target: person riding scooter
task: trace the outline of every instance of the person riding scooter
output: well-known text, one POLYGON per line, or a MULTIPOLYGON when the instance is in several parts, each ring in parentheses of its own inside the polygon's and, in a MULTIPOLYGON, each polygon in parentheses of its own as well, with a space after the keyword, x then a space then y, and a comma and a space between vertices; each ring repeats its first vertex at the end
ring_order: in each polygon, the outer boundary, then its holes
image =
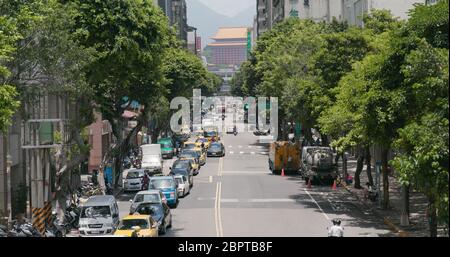
POLYGON ((333 226, 329 229, 328 236, 331 237, 343 237, 344 233, 344 229, 341 226, 341 220, 337 219, 335 219, 331 222, 333 222, 333 226))

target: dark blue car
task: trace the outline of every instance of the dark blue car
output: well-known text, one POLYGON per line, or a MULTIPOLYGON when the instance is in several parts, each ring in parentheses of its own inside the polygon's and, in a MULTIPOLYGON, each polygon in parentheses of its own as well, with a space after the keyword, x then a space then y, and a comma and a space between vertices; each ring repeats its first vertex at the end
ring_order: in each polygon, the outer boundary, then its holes
POLYGON ((136 212, 143 215, 151 215, 158 224, 159 233, 161 234, 165 234, 167 230, 167 228, 171 228, 172 226, 172 215, 170 209, 168 205, 164 203, 155 203, 146 202, 139 204, 137 208, 136 207, 136 212))
POLYGON ((157 177, 151 177, 150 181, 150 185, 151 189, 159 189, 165 196, 167 200, 167 204, 172 208, 176 208, 178 204, 178 200, 177 187, 176 183, 173 177, 171 176, 159 176, 157 177))

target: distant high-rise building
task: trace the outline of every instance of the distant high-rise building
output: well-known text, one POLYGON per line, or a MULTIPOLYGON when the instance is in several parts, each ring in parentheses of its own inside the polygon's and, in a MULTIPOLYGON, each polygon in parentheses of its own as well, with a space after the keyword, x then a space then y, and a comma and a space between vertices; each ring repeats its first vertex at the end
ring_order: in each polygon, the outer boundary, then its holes
POLYGON ((363 14, 368 13, 373 9, 385 9, 390 10, 393 15, 402 19, 407 19, 409 10, 414 8, 414 4, 418 3, 429 4, 434 4, 440 0, 347 0, 257 0, 257 16, 255 22, 257 25, 257 37, 266 31, 271 29, 275 24, 290 17, 297 17, 303 19, 310 19, 319 22, 323 21, 330 22, 335 19, 339 21, 347 21, 349 25, 364 26, 362 18, 363 14))
POLYGON ((220 65, 235 65, 240 66, 243 62, 247 60, 247 49, 248 27, 220 27, 216 35, 212 38, 215 42, 211 43, 208 45, 212 50, 212 63, 220 65))
POLYGON ((187 9, 186 0, 153 0, 154 4, 160 7, 168 18, 170 25, 177 28, 177 36, 180 41, 184 42, 185 46, 187 47, 188 34, 187 13, 187 9))

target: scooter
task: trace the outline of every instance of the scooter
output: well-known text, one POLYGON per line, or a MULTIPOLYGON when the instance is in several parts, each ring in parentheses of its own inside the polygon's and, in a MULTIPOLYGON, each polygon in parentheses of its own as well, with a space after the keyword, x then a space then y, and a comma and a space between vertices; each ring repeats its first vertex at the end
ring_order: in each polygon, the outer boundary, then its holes
POLYGON ((64 237, 67 231, 64 225, 60 225, 59 219, 56 217, 56 213, 52 213, 52 221, 50 224, 46 224, 46 229, 45 236, 48 237, 64 237))

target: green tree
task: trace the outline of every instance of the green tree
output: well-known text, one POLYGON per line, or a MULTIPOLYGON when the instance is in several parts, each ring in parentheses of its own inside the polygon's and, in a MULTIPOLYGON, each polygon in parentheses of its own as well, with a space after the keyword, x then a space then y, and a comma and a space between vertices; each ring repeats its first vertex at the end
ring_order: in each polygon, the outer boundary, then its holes
POLYGON ((117 141, 116 146, 108 152, 104 161, 115 158, 114 164, 117 176, 121 175, 123 154, 129 151, 130 140, 142 127, 146 122, 148 115, 147 108, 152 105, 153 95, 159 95, 164 89, 164 80, 162 66, 162 62, 165 51, 176 42, 173 30, 169 28, 168 21, 160 9, 155 7, 151 1, 136 0, 102 1, 90 0, 88 1, 76 1, 77 11, 76 23, 74 31, 83 46, 95 48, 96 52, 95 60, 86 67, 87 78, 95 93, 95 101, 104 118, 110 122, 117 141), (127 104, 124 97, 137 101, 144 106, 136 127, 124 139, 122 114, 127 104))
POLYGON ((20 103, 17 99, 17 92, 15 87, 5 84, 7 77, 11 74, 7 67, 3 65, 10 60, 12 52, 15 51, 15 43, 19 38, 19 36, 15 25, 5 16, 0 16, 0 132, 5 132, 7 128, 10 124, 10 120, 12 116, 18 108, 20 103))
POLYGON ((433 47, 444 48, 449 48, 448 32, 449 30, 449 4, 448 0, 442 0, 434 5, 429 5, 417 4, 415 8, 411 10, 410 14, 410 18, 408 21, 408 27, 411 32, 420 37, 424 37, 433 47))
POLYGON ((417 188, 427 196, 429 204, 427 210, 431 237, 437 236, 437 223, 444 224, 447 230, 449 221, 448 211, 448 182, 449 176, 448 172, 449 154, 449 108, 448 103, 449 95, 448 84, 449 80, 448 73, 449 69, 448 50, 434 48, 423 40, 417 48, 408 55, 402 70, 405 77, 405 84, 407 84, 412 95, 410 112, 405 126, 399 130, 399 136, 394 145, 401 151, 392 162, 394 166, 400 175, 401 182, 406 185, 414 184, 417 188))

